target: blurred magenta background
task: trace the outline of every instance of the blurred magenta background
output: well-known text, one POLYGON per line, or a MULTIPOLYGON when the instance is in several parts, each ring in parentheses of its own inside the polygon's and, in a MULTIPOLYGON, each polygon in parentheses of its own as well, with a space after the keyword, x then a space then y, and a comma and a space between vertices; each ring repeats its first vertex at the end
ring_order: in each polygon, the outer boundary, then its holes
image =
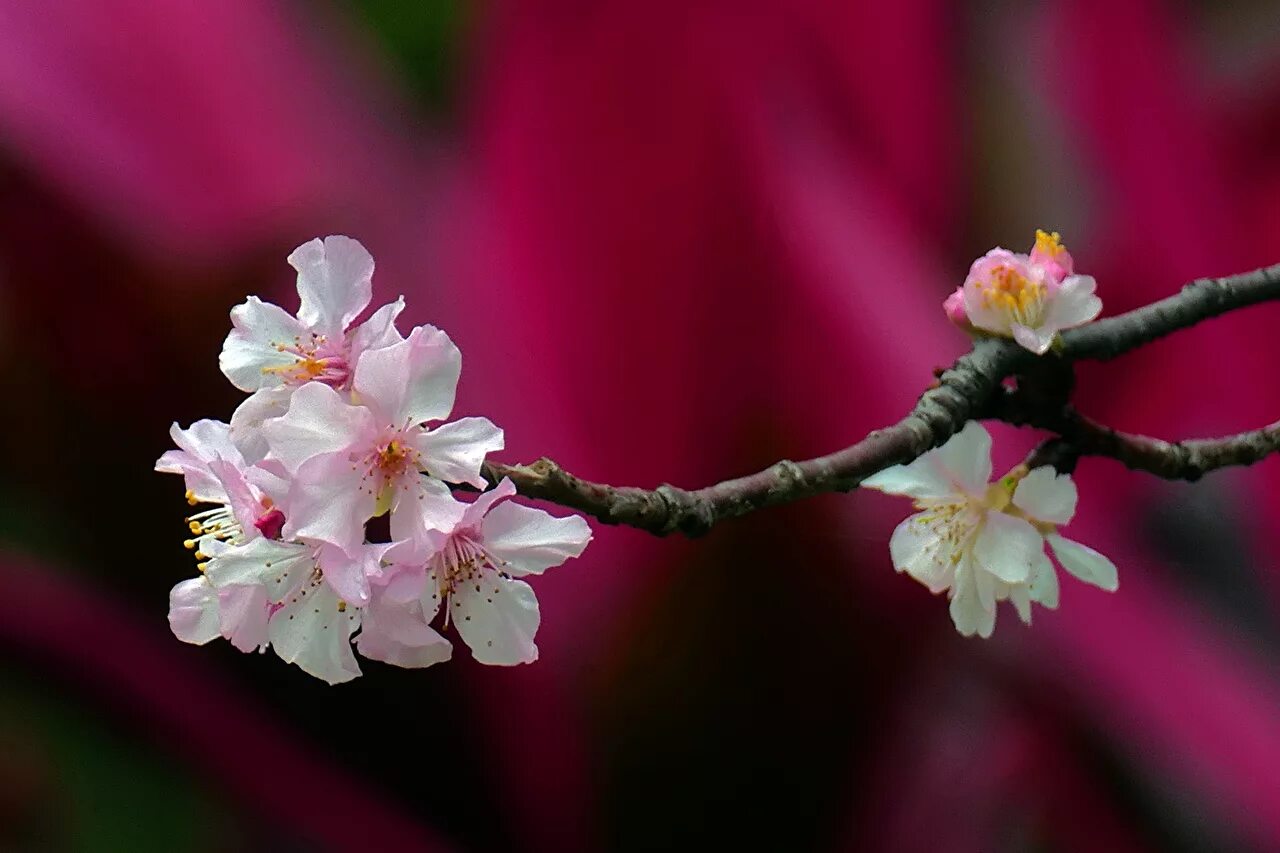
MULTIPOLYGON (((179 481, 151 473, 170 422, 229 416, 239 397, 216 370, 229 307, 255 292, 295 308, 285 254, 311 236, 348 233, 376 256, 375 298, 408 297, 408 320, 445 326, 466 353, 459 414, 487 414, 508 430, 508 462, 550 455, 578 474, 607 482, 693 486, 838 448, 902 414, 939 367, 967 347, 939 310, 973 258, 996 244, 1025 251, 1037 226, 1060 231, 1112 314, 1164 296, 1191 278, 1280 262, 1280 10, 1274 4, 1088 0, 1070 4, 669 0, 496 2, 2 2, 0 10, 0 589, 0 850, 550 850, 1203 851, 1280 849, 1280 575, 1274 521, 1280 508, 1276 462, 1215 474, 1195 486, 1156 482, 1101 459, 1082 463, 1076 536, 1111 555, 1122 573, 1115 596, 1064 579, 1061 609, 1024 628, 1005 610, 989 643, 956 637, 943 602, 890 567, 886 539, 908 504, 876 495, 833 496, 726 524, 695 543, 600 526, 588 554, 540 579, 542 661, 510 671, 457 660, 423 672, 366 663, 358 682, 332 689, 274 658, 176 642, 165 621, 168 588, 191 573, 179 481)), ((1278 307, 1260 306, 1080 373, 1080 408, 1117 427, 1176 438, 1258 427, 1280 410, 1278 307)), ((1013 465, 1036 437, 1001 428, 997 464, 1013 465)))

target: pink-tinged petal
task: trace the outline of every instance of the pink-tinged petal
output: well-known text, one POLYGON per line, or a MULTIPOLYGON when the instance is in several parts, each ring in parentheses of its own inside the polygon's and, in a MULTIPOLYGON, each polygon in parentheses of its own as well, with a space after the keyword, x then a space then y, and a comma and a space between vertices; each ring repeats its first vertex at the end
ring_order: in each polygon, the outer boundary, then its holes
POLYGON ((232 330, 225 339, 219 359, 219 367, 230 382, 240 390, 249 392, 280 384, 281 380, 277 369, 291 367, 297 359, 293 353, 280 351, 279 346, 294 346, 306 331, 304 326, 280 307, 263 301, 256 296, 250 296, 246 301, 231 310, 232 330))
POLYGON ((1018 344, 1038 355, 1042 355, 1050 349, 1058 331, 1057 327, 1047 325, 1031 328, 1015 322, 1011 327, 1013 338, 1018 344))
POLYGON ((940 447, 926 455, 938 475, 950 481, 954 487, 973 495, 980 495, 985 492, 992 473, 991 447, 992 439, 985 427, 979 421, 969 421, 963 428, 940 447))
POLYGON ((1026 279, 1032 276, 1028 256, 1016 254, 1001 248, 996 248, 974 261, 962 287, 965 312, 972 324, 978 328, 999 334, 1010 334, 1008 314, 992 306, 984 294, 984 286, 988 283, 994 272, 1000 268, 1009 268, 1026 279))
POLYGON ((283 416, 288 410, 293 391, 291 386, 280 385, 270 388, 263 388, 251 394, 233 412, 230 423, 230 439, 249 464, 260 462, 268 453, 270 448, 261 427, 267 420, 283 416))
POLYGON ((368 319, 350 331, 350 358, 353 363, 357 362, 361 354, 366 350, 383 348, 404 340, 395 327, 395 321, 406 305, 402 295, 395 302, 386 304, 373 313, 368 319))
POLYGON ((1077 489, 1070 475, 1057 473, 1051 466, 1042 466, 1033 470, 1018 482, 1012 498, 1012 503, 1030 517, 1037 520, 1054 524, 1064 525, 1070 522, 1075 513, 1078 499, 1077 489))
POLYGON ((259 585, 266 589, 269 600, 278 602, 284 598, 312 574, 315 567, 313 549, 299 544, 279 542, 259 537, 241 545, 225 547, 220 553, 211 556, 204 575, 214 587, 221 588, 239 585, 259 585))
POLYGON ((1033 569, 1029 585, 1029 590, 1033 600, 1050 609, 1057 609, 1059 602, 1059 584, 1056 570, 1047 555, 1042 551, 1033 569))
POLYGON ((973 556, 979 570, 1007 583, 1013 584, 1027 581, 1039 555, 1043 553, 1043 542, 1041 536, 1031 524, 1025 520, 1002 512, 991 511, 986 514, 986 518, 974 544, 973 556))
POLYGON ((544 511, 509 502, 497 506, 485 516, 482 525, 483 546, 490 554, 504 562, 502 569, 513 575, 538 574, 581 554, 591 539, 592 533, 590 526, 582 516, 555 517, 544 511))
POLYGON ((250 652, 263 647, 268 643, 268 618, 270 606, 266 590, 260 586, 231 586, 218 590, 220 632, 234 647, 243 652, 250 652))
POLYGON ((335 341, 368 304, 372 295, 373 258, 360 242, 346 236, 334 235, 322 239, 316 238, 296 248, 288 257, 288 263, 298 271, 297 286, 300 299, 298 318, 304 325, 335 341))
POLYGON ((954 566, 949 557, 951 553, 941 554, 942 541, 934 530, 920 521, 922 515, 912 515, 896 526, 890 540, 890 554, 895 570, 906 573, 929 588, 935 594, 949 588, 954 580, 954 566))
POLYGON ((448 482, 469 484, 478 488, 484 488, 486 481, 479 472, 487 454, 504 449, 504 432, 485 417, 468 417, 441 426, 433 430, 420 432, 411 439, 412 446, 423 455, 419 463, 432 476, 448 482))
POLYGON ((325 545, 318 550, 318 561, 324 580, 342 601, 363 608, 370 600, 370 586, 367 574, 368 564, 358 556, 349 556, 344 549, 331 545, 325 545))
POLYGON ((227 503, 245 535, 251 537, 257 534, 255 523, 264 511, 261 500, 251 487, 240 468, 225 460, 217 459, 210 462, 209 470, 218 479, 227 497, 227 503))
POLYGON ((238 463, 243 461, 241 455, 231 442, 228 425, 219 421, 206 419, 194 422, 189 429, 183 430, 175 423, 171 425, 170 435, 179 450, 165 452, 156 463, 155 470, 166 473, 179 473, 183 475, 186 487, 198 501, 211 503, 226 503, 227 496, 221 483, 209 468, 209 463, 216 459, 221 458, 238 463))
POLYGON ((451 657, 452 647, 448 641, 429 626, 419 601, 391 602, 383 595, 376 595, 363 617, 361 631, 356 641, 360 654, 368 658, 407 668, 421 668, 445 661, 451 657))
POLYGON ((1050 534, 1046 538, 1058 560, 1065 569, 1080 580, 1110 592, 1118 589, 1118 573, 1114 563, 1094 549, 1056 534, 1050 534))
POLYGON ((426 531, 451 531, 457 527, 466 509, 467 505, 455 499, 447 485, 433 477, 419 476, 411 489, 399 493, 391 511, 390 528, 392 539, 397 541, 419 539, 426 531))
POLYGON ((271 645, 282 660, 296 664, 307 673, 331 684, 348 681, 362 674, 351 647, 350 637, 358 623, 358 611, 352 607, 340 608, 339 600, 331 588, 320 580, 316 579, 307 582, 285 602, 284 606, 272 614, 269 624, 269 634, 271 645))
POLYGON ((508 477, 504 477, 497 486, 482 493, 473 501, 467 505, 458 526, 462 528, 467 528, 479 526, 484 518, 494 506, 500 501, 516 494, 517 490, 515 485, 508 477))
POLYGON ((540 619, 537 599, 531 587, 522 581, 504 578, 497 571, 485 570, 481 572, 478 592, 471 586, 463 584, 449 596, 450 618, 478 662, 495 665, 513 665, 532 662, 537 659, 538 653, 534 640, 540 619))
POLYGON ((398 427, 446 418, 452 409, 461 368, 461 353, 444 332, 431 326, 419 326, 405 340, 380 349, 369 350, 361 354, 355 370, 354 387, 362 403, 375 411, 380 426, 393 425, 398 427))
POLYGON ((184 642, 202 645, 220 636, 219 614, 217 593, 203 576, 183 581, 171 589, 168 619, 173 635, 184 642))
POLYGON ((972 330, 973 326, 966 311, 964 289, 962 285, 946 298, 943 306, 945 315, 956 326, 967 331, 972 330))
POLYGON ((923 456, 906 465, 895 465, 881 471, 862 481, 860 487, 878 490, 888 494, 917 498, 931 498, 942 497, 953 492, 954 486, 932 461, 923 456))
POLYGON ((374 596, 390 604, 401 604, 418 599, 423 595, 427 585, 427 574, 425 566, 421 562, 407 565, 393 565, 384 576, 380 585, 380 591, 374 596))
POLYGON ((376 497, 362 481, 363 474, 338 453, 315 458, 298 470, 283 507, 287 519, 282 532, 283 538, 330 544, 352 552, 364 540, 364 525, 375 511, 376 497))
POLYGON ((1059 330, 1075 327, 1091 321, 1100 314, 1103 306, 1100 298, 1095 295, 1096 283, 1092 276, 1074 275, 1066 279, 1049 307, 1046 321, 1059 330))
POLYGON ((367 409, 344 402, 338 393, 324 383, 310 382, 293 392, 288 410, 284 416, 267 421, 262 427, 272 454, 291 473, 296 474, 306 462, 320 455, 372 450, 376 432, 372 413, 367 409))

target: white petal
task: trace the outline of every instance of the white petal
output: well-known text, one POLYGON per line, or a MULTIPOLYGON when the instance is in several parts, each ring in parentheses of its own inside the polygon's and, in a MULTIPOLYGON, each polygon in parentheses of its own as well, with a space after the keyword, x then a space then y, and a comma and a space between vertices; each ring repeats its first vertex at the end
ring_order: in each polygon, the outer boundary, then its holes
POLYGON ((265 646, 268 642, 268 624, 269 604, 265 588, 256 586, 228 586, 218 591, 220 633, 242 652, 250 652, 265 646))
POLYGON ((296 664, 306 672, 331 684, 345 682, 361 674, 351 646, 350 637, 358 622, 358 611, 352 606, 340 612, 338 598, 329 586, 317 578, 304 584, 270 619, 269 630, 271 645, 282 660, 296 664))
POLYGON ((304 326, 278 306, 251 295, 245 302, 231 310, 232 330, 225 340, 219 359, 220 369, 233 385, 243 391, 254 391, 265 386, 278 385, 281 381, 274 369, 293 365, 297 359, 293 353, 279 351, 278 346, 292 346, 304 332, 304 326))
POLYGON ((1042 551, 1032 573, 1029 585, 1029 591, 1032 599, 1048 609, 1057 609, 1059 602, 1059 585, 1056 570, 1047 555, 1042 551))
POLYGON ((373 313, 368 319, 350 331, 350 350, 352 362, 358 361, 359 356, 366 350, 383 348, 404 340, 395 327, 395 321, 406 305, 402 296, 394 302, 386 304, 373 313))
POLYGON ((372 415, 367 408, 346 404, 335 390, 322 383, 310 382, 297 389, 292 396, 287 414, 264 423, 263 430, 272 453, 290 473, 296 473, 304 463, 316 456, 344 451, 373 449, 360 446, 365 443, 372 444, 376 431, 372 415))
POLYGON ((976 585, 974 571, 971 565, 964 563, 956 573, 956 586, 950 604, 950 614, 957 631, 964 636, 972 636, 976 634, 985 638, 990 636, 993 630, 995 615, 994 607, 988 609, 983 607, 976 585))
POLYGON ((461 368, 461 353, 444 332, 431 326, 422 326, 414 329, 405 340, 380 349, 368 350, 360 356, 355 370, 354 387, 362 403, 373 409, 380 421, 400 427, 407 425, 446 418, 452 409, 461 368))
POLYGON ((1038 355, 1042 355, 1050 349, 1058 332, 1058 328, 1047 324, 1032 328, 1014 322, 1012 326, 1012 333, 1015 341, 1020 345, 1038 355))
POLYGON ((230 422, 230 439, 250 465, 259 462, 269 453, 269 446, 261 427, 268 420, 282 416, 287 412, 294 387, 285 385, 260 389, 249 396, 235 409, 230 422))
POLYGON ((1069 522, 1075 513, 1078 497, 1077 489, 1069 474, 1058 474, 1052 466, 1039 466, 1018 482, 1011 503, 1030 517, 1040 521, 1061 525, 1069 522))
POLYGON ((980 422, 971 420, 939 448, 927 455, 941 475, 969 494, 980 495, 985 491, 991 476, 992 467, 991 454, 992 440, 990 434, 980 422))
POLYGON ((937 532, 920 521, 922 514, 917 514, 906 519, 895 528, 890 540, 890 554, 896 571, 907 573, 936 593, 949 588, 954 580, 954 564, 951 560, 951 551, 942 549, 943 543, 937 532))
POLYGON ((1022 583, 1029 578, 1031 570, 1043 548, 1041 536, 1029 522, 1002 512, 991 511, 986 513, 986 518, 974 544, 973 555, 979 569, 1007 583, 1022 583))
POLYGON ((362 558, 365 548, 357 546, 355 555, 348 556, 347 550, 327 543, 318 549, 318 560, 324 579, 340 600, 362 608, 369 602, 371 589, 368 576, 369 562, 362 558))
POLYGON ((589 524, 580 516, 555 517, 544 511, 506 501, 489 512, 482 523, 483 545, 490 554, 505 562, 501 569, 513 575, 536 574, 580 555, 590 541, 592 533, 589 524))
POLYGON ((1050 306, 1046 323, 1052 323, 1054 328, 1059 329, 1071 328, 1091 321, 1099 315, 1102 309, 1102 301, 1094 294, 1096 283, 1092 276, 1073 275, 1065 279, 1050 306))
POLYGON ((1011 587, 1009 591, 1009 598, 1013 604, 1019 617, 1024 624, 1030 625, 1032 621, 1032 600, 1030 591, 1027 585, 1019 584, 1011 587))
POLYGON ((482 489, 487 483, 480 473, 481 467, 488 453, 504 449, 504 432, 485 417, 468 417, 441 426, 433 430, 421 432, 412 439, 412 444, 422 455, 421 463, 430 475, 448 482, 469 484, 482 489))
POLYGON ((508 477, 504 477, 495 487, 481 493, 475 500, 468 504, 459 523, 458 527, 478 527, 491 509, 500 501, 516 494, 517 490, 515 485, 508 477))
POLYGON ((928 459, 921 457, 907 465, 897 465, 883 470, 862 481, 860 487, 874 489, 890 494, 914 498, 931 498, 942 497, 953 492, 953 486, 928 459))
POLYGON ((180 640, 187 643, 204 644, 220 635, 218 600, 217 593, 202 576, 184 581, 174 586, 170 593, 170 604, 168 618, 173 634, 180 640))
POLYGON ((474 586, 462 585, 449 597, 450 616, 463 639, 471 649, 475 658, 482 663, 498 665, 513 665, 535 661, 538 653, 534 638, 540 619, 537 599, 531 587, 519 580, 502 578, 497 572, 485 569, 480 574, 477 592, 474 586))
POLYGON ((205 576, 212 585, 219 588, 235 585, 260 585, 266 589, 270 600, 279 601, 291 592, 314 568, 312 549, 298 544, 280 542, 259 537, 241 545, 228 547, 215 557, 209 560, 205 576))
POLYGON ((447 485, 433 477, 419 476, 416 482, 416 487, 399 494, 391 512, 390 527, 392 539, 396 541, 418 539, 427 531, 452 531, 464 515, 467 505, 455 499, 447 485))
POLYGON ((1046 537, 1055 555, 1065 569, 1079 579, 1107 591, 1115 591, 1118 587, 1118 575, 1116 567, 1108 558, 1091 548, 1056 534, 1051 534, 1046 537))
POLYGON ((288 263, 298 271, 297 287, 300 298, 299 321, 335 341, 368 304, 372 294, 371 280, 374 270, 374 259, 359 242, 349 237, 335 235, 310 241, 294 250, 288 257, 288 263))

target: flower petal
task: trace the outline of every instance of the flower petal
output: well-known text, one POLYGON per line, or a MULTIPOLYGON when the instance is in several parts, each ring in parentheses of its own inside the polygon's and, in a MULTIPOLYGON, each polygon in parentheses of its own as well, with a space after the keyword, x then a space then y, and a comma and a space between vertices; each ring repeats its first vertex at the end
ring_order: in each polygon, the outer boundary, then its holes
POLYGON ((482 524, 483 545, 490 554, 504 562, 502 569, 515 576, 541 573, 547 568, 557 566, 581 554, 591 539, 592 531, 585 519, 579 516, 556 517, 547 512, 507 501, 497 506, 487 514, 482 524))
POLYGON ((483 489, 487 482, 480 474, 481 467, 488 453, 504 449, 504 432, 485 417, 467 417, 441 426, 433 430, 423 431, 412 439, 413 447, 422 454, 421 464, 430 475, 448 482, 469 484, 483 489))
POLYGON ((363 444, 372 445, 376 431, 372 413, 366 408, 347 404, 334 389, 322 383, 310 381, 293 392, 287 414, 264 423, 263 431, 273 456, 281 462, 290 473, 297 473, 302 465, 317 456, 351 450, 364 450, 363 444))
POLYGON ((1059 584, 1056 570, 1048 557, 1042 550, 1033 570, 1028 588, 1033 600, 1050 609, 1057 609, 1059 602, 1059 584))
POLYGON ((232 330, 225 339, 219 359, 219 367, 234 386, 243 391, 254 391, 265 386, 280 385, 281 379, 274 369, 292 366, 298 359, 293 353, 281 351, 279 346, 293 346, 306 330, 300 322, 278 306, 251 295, 246 301, 231 310, 232 330))
POLYGON ((217 593, 204 577, 197 577, 179 583, 171 589, 168 619, 173 634, 181 641, 201 645, 220 636, 218 598, 217 593))
POLYGON ((1017 323, 1013 323, 1011 329, 1014 340, 1020 345, 1038 355, 1042 355, 1050 349, 1058 331, 1058 327, 1046 324, 1033 328, 1017 323))
POLYGON ((1065 329, 1075 327, 1091 321, 1100 314, 1103 306, 1101 300, 1095 295, 1096 281, 1092 276, 1072 275, 1065 279, 1049 308, 1046 322, 1052 324, 1055 329, 1065 329))
POLYGON ((1114 564, 1106 557, 1092 548, 1056 534, 1050 534, 1046 538, 1058 560, 1065 569, 1080 580, 1098 587, 1106 591, 1115 591, 1118 587, 1118 573, 1114 564))
POLYGON ((976 584, 974 567, 966 560, 956 572, 956 584, 950 604, 950 614, 957 631, 964 636, 978 635, 985 638, 990 636, 994 628, 995 608, 983 608, 976 584))
POLYGON ((221 588, 236 585, 259 585, 264 587, 271 601, 280 601, 311 574, 315 566, 312 548, 297 544, 280 542, 259 537, 241 545, 227 547, 209 560, 205 576, 214 587, 221 588))
POLYGON ((350 607, 340 610, 338 597, 329 586, 317 578, 308 581, 270 617, 269 634, 271 645, 282 660, 296 664, 307 673, 332 684, 348 681, 362 674, 351 647, 350 637, 359 620, 357 608, 350 607))
POLYGON ((531 587, 520 580, 502 578, 497 571, 486 569, 481 571, 478 591, 472 586, 463 584, 449 596, 450 617, 478 662, 496 665, 514 665, 535 661, 538 653, 534 638, 540 619, 537 599, 531 587))
POLYGON ((402 295, 394 302, 382 306, 366 320, 350 331, 350 356, 352 363, 356 362, 361 354, 366 350, 386 347, 404 340, 395 327, 395 321, 406 306, 402 295))
POLYGON ((374 271, 374 259, 358 241, 345 236, 332 235, 321 241, 318 237, 296 248, 288 257, 288 263, 298 271, 297 286, 300 299, 298 319, 306 326, 336 340, 369 303, 372 293, 371 279, 374 271))
POLYGON ((1069 523, 1075 513, 1078 497, 1077 489, 1070 475, 1057 473, 1052 466, 1039 466, 1018 482, 1012 498, 1012 504, 1035 520, 1061 525, 1069 523))
POLYGON ((934 466, 939 475, 949 480, 956 487, 972 495, 981 495, 985 491, 991 476, 992 468, 991 454, 992 438, 984 426, 979 421, 971 420, 940 447, 926 455, 934 466))
POLYGON ((942 551, 943 542, 937 532, 921 521, 923 514, 917 514, 907 518, 896 527, 890 539, 890 552, 894 568, 900 572, 905 572, 928 587, 931 592, 937 593, 949 588, 954 580, 954 564, 950 558, 950 550, 942 551))
POLYGON ((230 439, 248 463, 253 464, 261 461, 270 451, 262 426, 267 420, 283 416, 288 410, 294 388, 285 384, 273 387, 259 389, 246 398, 233 412, 230 423, 230 439))
POLYGON ((268 644, 268 627, 269 603, 266 591, 262 586, 255 585, 251 586, 237 585, 218 590, 220 632, 236 649, 247 653, 263 647, 268 644))
POLYGON ((367 350, 360 356, 355 369, 354 388, 363 404, 373 409, 381 426, 392 424, 398 427, 446 418, 452 409, 461 368, 461 353, 444 332, 431 326, 419 326, 405 340, 379 349, 367 350))
POLYGON ((421 668, 445 661, 451 657, 452 648, 451 643, 429 626, 417 599, 401 602, 391 602, 376 594, 364 616, 360 634, 355 642, 362 656, 405 668, 421 668))
POLYGON ((883 470, 863 480, 859 486, 881 491, 890 494, 916 498, 929 498, 942 497, 953 492, 953 486, 932 461, 925 458, 926 454, 907 465, 897 465, 883 470))
POLYGON ((974 544, 973 555, 979 570, 985 572, 1006 583, 1021 583, 1027 581, 1039 554, 1044 551, 1041 536, 1029 522, 1002 512, 991 511, 986 513, 986 518, 974 544))
POLYGON ((284 538, 327 543, 352 552, 364 539, 364 524, 374 515, 376 498, 367 488, 362 487, 362 472, 355 468, 340 454, 332 454, 314 458, 298 470, 282 508, 287 518, 282 531, 284 538))
POLYGON ((357 547, 355 554, 350 556, 343 548, 327 544, 318 549, 318 561, 324 580, 341 600, 359 607, 364 607, 370 600, 370 585, 368 575, 369 563, 363 558, 365 548, 357 547))
POLYGON ((509 477, 504 477, 496 486, 481 493, 475 500, 468 504, 459 522, 458 527, 478 527, 491 509, 500 501, 516 494, 516 487, 509 477))
POLYGON ((395 502, 391 511, 390 528, 392 539, 396 541, 420 539, 428 531, 451 531, 457 526, 465 511, 467 505, 455 499, 449 487, 438 479, 423 475, 417 478, 416 487, 397 491, 395 502))
POLYGON ((1028 586, 1023 584, 1012 585, 1009 591, 1009 599, 1013 604, 1020 619, 1024 624, 1028 625, 1032 624, 1032 597, 1028 586))

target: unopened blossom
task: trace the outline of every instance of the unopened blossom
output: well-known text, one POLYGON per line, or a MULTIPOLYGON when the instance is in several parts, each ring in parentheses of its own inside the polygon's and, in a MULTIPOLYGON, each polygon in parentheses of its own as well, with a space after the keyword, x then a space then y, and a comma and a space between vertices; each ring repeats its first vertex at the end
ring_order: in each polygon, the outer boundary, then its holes
MULTIPOLYGON (((1057 235, 1038 231, 1035 249, 1029 254, 1017 254, 1002 248, 993 249, 974 262, 962 287, 964 312, 974 327, 985 332, 1014 338, 1021 346, 1042 355, 1050 348, 1060 331, 1087 323, 1097 317, 1102 308, 1101 300, 1095 295, 1096 283, 1092 276, 1074 275, 1072 259, 1057 235)), ((953 296, 948 301, 948 317, 954 314, 953 296)))
POLYGON ((253 394, 239 407, 231 422, 238 442, 252 457, 256 428, 267 418, 282 414, 292 390, 309 382, 320 382, 339 390, 349 389, 356 363, 363 352, 402 340, 393 323, 405 305, 402 298, 381 307, 362 323, 353 323, 370 302, 374 259, 358 241, 342 235, 312 239, 289 254, 288 263, 296 269, 300 305, 296 317, 275 305, 252 296, 231 311, 233 329, 226 338, 219 361, 223 373, 238 388, 253 394))
POLYGON ((334 388, 322 383, 308 383, 295 392, 285 415, 265 422, 263 429, 272 459, 284 467, 292 481, 286 503, 285 537, 327 542, 349 550, 362 539, 366 520, 389 509, 393 538, 404 538, 422 522, 442 524, 451 516, 453 500, 446 482, 485 486, 479 471, 487 453, 503 448, 503 432, 484 417, 467 417, 429 430, 424 423, 445 419, 451 411, 460 370, 460 353, 443 331, 427 326, 416 328, 404 341, 362 354, 354 370, 353 393, 359 405, 348 404, 334 388))
MULTIPOLYGON (((415 537, 387 554, 392 563, 383 597, 387 602, 400 602, 405 612, 432 622, 443 608, 442 629, 452 623, 479 662, 507 666, 534 661, 538 654, 534 639, 540 620, 537 600, 532 588, 519 578, 535 575, 581 554, 591 538, 590 526, 580 516, 559 517, 505 500, 515 493, 515 486, 507 479, 469 504, 457 503, 452 521, 438 529, 422 527, 415 537)), ((368 625, 357 642, 363 654, 404 654, 413 648, 402 632, 391 636, 388 629, 371 630, 368 625)), ((415 640, 434 642, 439 635, 433 630, 430 634, 419 632, 415 640)))
POLYGON ((1068 475, 1056 475, 1051 468, 1019 469, 991 484, 991 435, 978 422, 970 422, 946 443, 907 465, 891 467, 864 481, 862 486, 913 498, 918 512, 897 526, 889 543, 894 569, 909 574, 932 591, 949 595, 951 616, 960 634, 988 637, 994 629, 997 601, 1011 600, 1023 621, 1030 622, 1032 601, 1055 609, 1059 594, 1056 573, 1044 550, 1046 540, 1063 566, 1078 577, 1106 589, 1115 589, 1115 568, 1103 555, 1060 536, 1056 529, 1070 520, 1075 510, 1076 490, 1068 475))

